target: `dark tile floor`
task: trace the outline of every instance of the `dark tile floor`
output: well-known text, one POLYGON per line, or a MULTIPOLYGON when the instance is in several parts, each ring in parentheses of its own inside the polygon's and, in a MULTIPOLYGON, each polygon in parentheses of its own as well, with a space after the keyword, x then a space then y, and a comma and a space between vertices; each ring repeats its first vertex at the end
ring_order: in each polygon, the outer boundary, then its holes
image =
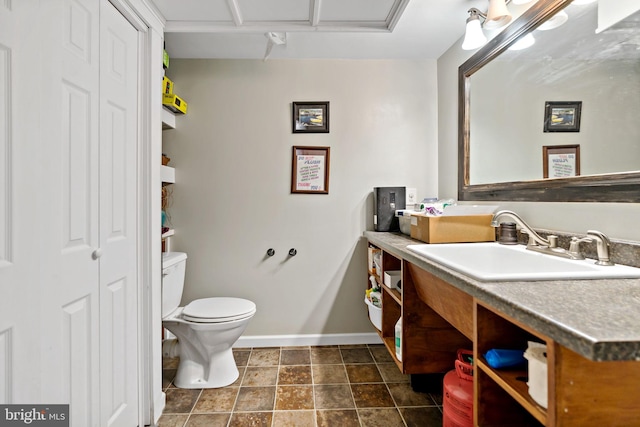
POLYGON ((172 383, 178 359, 165 359, 163 369, 167 403, 158 427, 242 427, 247 426, 298 427, 403 426, 438 427, 442 425, 442 394, 419 393, 412 390, 409 376, 403 375, 383 345, 354 345, 350 346, 327 346, 235 349, 234 354, 240 373, 239 379, 232 385, 217 389, 177 389, 172 383))

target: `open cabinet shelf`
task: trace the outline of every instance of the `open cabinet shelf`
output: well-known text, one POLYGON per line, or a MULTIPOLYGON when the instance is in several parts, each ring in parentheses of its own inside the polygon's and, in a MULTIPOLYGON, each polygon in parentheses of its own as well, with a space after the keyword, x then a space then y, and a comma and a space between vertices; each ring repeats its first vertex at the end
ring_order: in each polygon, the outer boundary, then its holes
MULTIPOLYGON (((403 374, 442 374, 453 369, 457 348, 471 348, 471 341, 458 332, 439 315, 423 302, 418 296, 413 278, 407 267, 407 262, 383 250, 379 275, 374 275, 381 290, 382 298, 382 327, 379 333, 387 349, 403 374), (383 280, 385 271, 401 271, 402 279, 402 292, 384 285, 383 280), (395 348, 395 326, 399 318, 403 319, 401 342, 402 352, 402 361, 397 358, 395 348)), ((435 389, 442 389, 442 383, 435 384, 435 389)), ((373 249, 380 249, 373 245, 373 249)))
POLYGON ((176 125, 176 120, 175 113, 169 110, 165 107, 163 107, 162 110, 162 129, 164 130, 171 129, 175 129, 176 125))
POLYGON ((503 423, 520 423, 524 425, 548 425, 547 410, 536 403, 530 395, 527 383, 529 375, 526 364, 514 368, 496 369, 490 367, 484 356, 489 349, 514 349, 526 351, 529 341, 548 343, 549 339, 475 301, 474 307, 476 314, 476 333, 474 357, 477 366, 476 399, 476 412, 479 425, 489 425, 503 423), (509 410, 489 404, 487 404, 499 398, 509 410), (504 395, 508 396, 505 400, 504 395))

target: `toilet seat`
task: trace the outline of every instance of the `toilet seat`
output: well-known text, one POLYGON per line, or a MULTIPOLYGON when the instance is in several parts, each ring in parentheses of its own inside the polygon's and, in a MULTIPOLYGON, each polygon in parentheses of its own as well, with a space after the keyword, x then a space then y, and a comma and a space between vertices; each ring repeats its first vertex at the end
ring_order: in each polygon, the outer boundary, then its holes
POLYGON ((245 299, 229 297, 216 297, 212 298, 204 298, 193 301, 184 307, 181 315, 184 320, 201 323, 216 323, 229 322, 243 319, 253 316, 256 310, 256 305, 251 301, 245 299))

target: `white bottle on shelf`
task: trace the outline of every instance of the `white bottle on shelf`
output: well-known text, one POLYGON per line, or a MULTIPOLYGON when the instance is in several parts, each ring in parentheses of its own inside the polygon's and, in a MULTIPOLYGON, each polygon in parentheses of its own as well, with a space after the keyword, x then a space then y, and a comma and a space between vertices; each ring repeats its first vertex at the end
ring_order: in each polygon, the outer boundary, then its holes
POLYGON ((402 361, 402 341, 401 343, 402 335, 402 317, 400 317, 395 326, 395 348, 396 356, 399 361, 402 361))

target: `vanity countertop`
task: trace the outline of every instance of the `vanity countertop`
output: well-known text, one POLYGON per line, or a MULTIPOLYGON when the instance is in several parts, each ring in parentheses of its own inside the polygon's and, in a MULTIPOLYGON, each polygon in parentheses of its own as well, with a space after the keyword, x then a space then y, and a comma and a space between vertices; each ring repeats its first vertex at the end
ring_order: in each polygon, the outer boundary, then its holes
POLYGON ((618 279, 572 280, 512 282, 480 282, 405 249, 407 245, 422 243, 399 233, 366 231, 364 235, 372 243, 397 257, 408 261, 444 280, 482 302, 527 325, 586 358, 597 361, 640 360, 640 279, 618 279))

